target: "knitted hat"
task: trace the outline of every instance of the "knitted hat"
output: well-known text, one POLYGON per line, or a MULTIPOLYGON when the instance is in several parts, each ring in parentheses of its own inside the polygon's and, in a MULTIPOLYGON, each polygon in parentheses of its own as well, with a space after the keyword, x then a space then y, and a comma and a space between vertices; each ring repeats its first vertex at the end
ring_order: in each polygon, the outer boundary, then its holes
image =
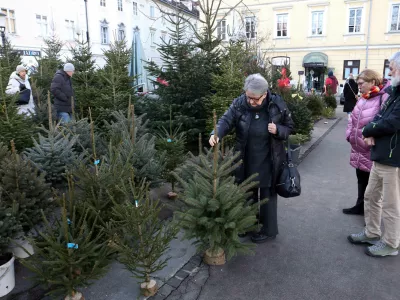
POLYGON ((18 65, 16 68, 16 73, 18 74, 23 71, 26 71, 26 68, 22 65, 18 65))
POLYGON ((333 71, 329 71, 328 74, 328 76, 333 76, 333 71))
POLYGON ((66 63, 64 66, 64 71, 67 72, 74 72, 75 70, 75 68, 73 64, 71 63, 66 63))

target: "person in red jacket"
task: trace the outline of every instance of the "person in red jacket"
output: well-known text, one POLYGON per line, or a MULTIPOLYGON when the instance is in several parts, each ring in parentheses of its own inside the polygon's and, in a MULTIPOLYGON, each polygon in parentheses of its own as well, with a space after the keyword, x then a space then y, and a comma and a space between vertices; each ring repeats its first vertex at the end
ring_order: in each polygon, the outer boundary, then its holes
POLYGON ((334 95, 337 93, 338 81, 336 77, 334 76, 333 71, 329 71, 328 73, 328 77, 325 82, 325 94, 328 95, 334 95))

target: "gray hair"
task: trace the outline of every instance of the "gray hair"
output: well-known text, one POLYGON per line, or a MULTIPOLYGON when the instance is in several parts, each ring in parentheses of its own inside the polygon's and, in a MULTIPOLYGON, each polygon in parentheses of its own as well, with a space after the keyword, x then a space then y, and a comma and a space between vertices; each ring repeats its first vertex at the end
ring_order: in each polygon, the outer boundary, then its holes
POLYGON ((258 74, 253 74, 248 76, 245 81, 244 88, 245 91, 249 91, 255 94, 260 95, 265 94, 268 90, 269 85, 267 81, 261 74, 257 73, 258 74))
POLYGON ((400 52, 395 52, 397 53, 393 54, 389 60, 391 62, 393 61, 396 65, 397 68, 400 68, 400 52))

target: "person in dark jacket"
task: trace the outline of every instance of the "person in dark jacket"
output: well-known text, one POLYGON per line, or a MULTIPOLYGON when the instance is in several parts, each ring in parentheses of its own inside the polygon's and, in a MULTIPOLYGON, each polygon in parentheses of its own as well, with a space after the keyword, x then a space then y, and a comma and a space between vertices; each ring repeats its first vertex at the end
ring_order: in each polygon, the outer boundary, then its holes
POLYGON ((343 111, 347 113, 350 121, 351 117, 350 116, 357 102, 358 98, 358 86, 355 80, 354 79, 353 74, 350 74, 348 79, 345 84, 343 91, 344 97, 345 99, 343 111))
POLYGON ((259 173, 255 181, 259 182, 258 188, 253 191, 253 197, 256 202, 260 199, 269 198, 268 202, 261 206, 259 218, 263 225, 260 231, 251 237, 252 241, 256 243, 261 243, 273 238, 278 234, 277 213, 277 195, 274 188, 280 168, 286 159, 285 140, 287 140, 293 128, 293 121, 284 100, 279 96, 270 92, 266 79, 259 74, 253 74, 246 78, 244 89, 245 93, 234 100, 230 107, 217 123, 218 137, 214 137, 212 132, 209 142, 212 147, 235 128, 236 134, 235 150, 240 151, 243 164, 235 171, 236 181, 240 183, 253 174, 259 173))
POLYGON ((61 123, 67 123, 71 121, 72 107, 72 97, 74 96, 74 92, 71 79, 75 70, 74 66, 70 63, 66 63, 63 68, 63 70, 58 70, 55 75, 51 84, 51 92, 54 97, 54 105, 57 111, 57 116, 61 123))
POLYGON ((399 170, 400 166, 400 52, 397 52, 390 60, 390 72, 392 87, 385 90, 390 94, 388 100, 383 104, 381 109, 372 122, 365 126, 363 130, 364 141, 371 146, 371 158, 373 164, 366 192, 364 198, 364 210, 366 227, 363 232, 347 236, 350 242, 359 244, 363 243, 372 245, 365 250, 367 254, 375 257, 392 256, 398 255, 398 249, 400 242, 400 174, 399 170), (381 219, 383 219, 384 227, 384 231, 381 235, 381 219))

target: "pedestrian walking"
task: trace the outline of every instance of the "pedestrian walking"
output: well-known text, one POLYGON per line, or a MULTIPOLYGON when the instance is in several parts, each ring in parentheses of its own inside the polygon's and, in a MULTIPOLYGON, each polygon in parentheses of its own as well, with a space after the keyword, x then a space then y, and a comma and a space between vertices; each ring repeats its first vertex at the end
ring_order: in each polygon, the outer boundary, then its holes
POLYGON ((274 238, 278 235, 277 212, 277 195, 274 187, 282 164, 286 159, 285 141, 289 136, 293 128, 293 122, 289 111, 283 99, 279 96, 270 92, 266 79, 259 74, 254 74, 246 77, 244 88, 245 93, 235 99, 229 108, 217 123, 218 137, 214 137, 212 132, 209 142, 212 147, 235 128, 236 132, 236 139, 235 150, 240 152, 240 158, 244 162, 235 172, 236 182, 240 183, 253 174, 259 174, 255 180, 259 182, 258 187, 253 190, 253 200, 268 198, 268 202, 260 207, 259 219, 262 224, 261 230, 250 237, 254 243, 262 243, 274 238))
POLYGON ((30 84, 26 68, 22 65, 18 65, 15 72, 10 75, 9 81, 5 93, 11 95, 18 95, 17 100, 16 98, 16 103, 18 107, 18 113, 23 114, 30 115, 34 113, 35 107, 30 84))
POLYGON ((392 88, 389 92, 389 98, 383 105, 381 110, 376 116, 373 121, 364 127, 363 132, 364 140, 367 145, 372 146, 371 151, 371 159, 373 163, 369 180, 364 199, 365 228, 361 233, 348 235, 348 241, 357 244, 373 244, 366 249, 367 254, 375 257, 392 256, 398 255, 398 249, 400 241, 400 174, 399 170, 400 166, 400 138, 399 134, 400 128, 400 52, 398 52, 391 57, 389 66, 391 79, 392 88), (381 231, 381 220, 383 220, 384 228, 383 235, 381 231))
POLYGON ((56 109, 57 113, 57 119, 63 123, 67 123, 71 121, 72 109, 72 98, 74 95, 74 91, 72 85, 71 77, 73 76, 75 70, 74 65, 70 63, 66 63, 63 68, 63 70, 58 70, 55 75, 52 81, 51 86, 51 92, 54 97, 54 105, 56 109))
POLYGON ((369 69, 365 69, 357 78, 357 84, 360 88, 362 95, 355 107, 347 126, 346 137, 347 141, 351 144, 350 165, 356 169, 357 180, 358 184, 358 195, 356 205, 350 208, 343 209, 343 213, 347 214, 364 215, 364 196, 368 183, 372 164, 370 151, 371 147, 364 142, 362 130, 367 124, 371 122, 379 111, 381 106, 390 96, 384 91, 390 87, 390 82, 386 80, 383 82, 382 76, 378 73, 369 69))
POLYGON ((324 92, 325 90, 325 95, 329 96, 330 95, 335 95, 337 92, 338 85, 338 81, 336 77, 334 76, 333 71, 329 71, 328 73, 328 77, 325 81, 324 92))
POLYGON ((350 72, 349 77, 345 83, 345 85, 343 91, 344 96, 345 100, 344 105, 343 112, 347 112, 349 120, 351 119, 351 114, 357 102, 358 98, 358 86, 354 78, 352 72, 351 74, 350 72))

